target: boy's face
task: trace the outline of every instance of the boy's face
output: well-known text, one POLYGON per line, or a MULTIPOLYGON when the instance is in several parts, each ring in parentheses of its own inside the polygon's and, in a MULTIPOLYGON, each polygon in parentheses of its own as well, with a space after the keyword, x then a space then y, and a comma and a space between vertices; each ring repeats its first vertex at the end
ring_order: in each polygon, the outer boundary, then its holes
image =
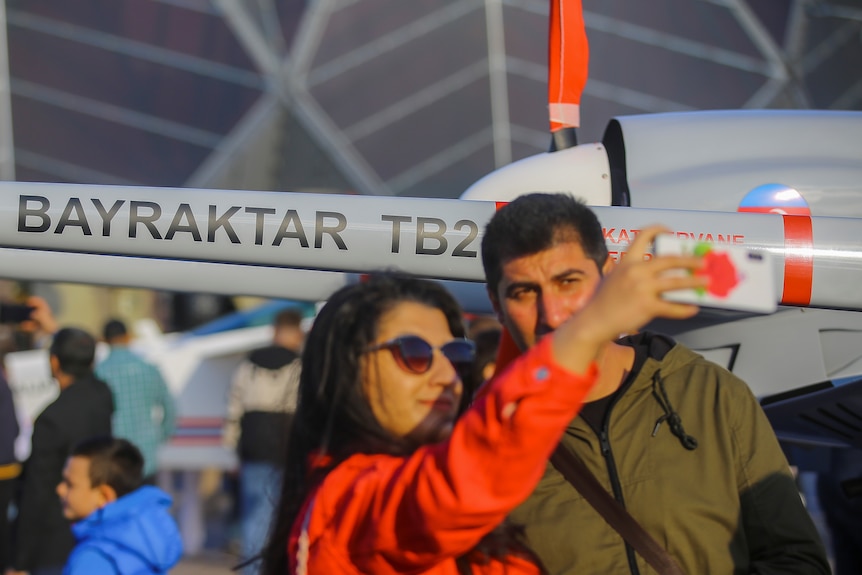
POLYGON ((81 520, 106 505, 109 501, 106 496, 104 486, 92 486, 90 479, 90 461, 88 457, 72 456, 67 460, 63 473, 62 480, 58 485, 56 490, 61 500, 64 516, 68 519, 74 521, 81 520))

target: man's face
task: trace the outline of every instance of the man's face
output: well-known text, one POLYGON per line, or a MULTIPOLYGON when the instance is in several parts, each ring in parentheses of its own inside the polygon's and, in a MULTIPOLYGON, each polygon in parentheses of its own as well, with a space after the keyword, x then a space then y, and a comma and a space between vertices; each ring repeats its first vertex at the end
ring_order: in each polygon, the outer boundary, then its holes
POLYGON ((92 486, 89 475, 90 465, 90 458, 73 456, 68 459, 64 469, 62 479, 56 490, 61 500, 64 516, 70 520, 75 521, 85 518, 108 503, 101 488, 92 486))
POLYGON ((613 263, 609 257, 602 270, 586 255, 578 241, 560 242, 544 251, 507 261, 502 264, 502 276, 495 294, 490 294, 496 312, 520 349, 525 350, 535 344, 543 335, 556 329, 569 317, 583 307, 598 287, 603 274, 609 272, 613 263))

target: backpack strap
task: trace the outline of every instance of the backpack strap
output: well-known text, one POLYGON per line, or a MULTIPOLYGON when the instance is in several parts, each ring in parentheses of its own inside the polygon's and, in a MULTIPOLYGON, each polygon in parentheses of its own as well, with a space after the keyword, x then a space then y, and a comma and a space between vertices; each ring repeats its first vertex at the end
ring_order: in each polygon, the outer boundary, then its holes
POLYGON ((663 547, 656 542, 614 497, 609 494, 579 458, 559 444, 551 457, 551 463, 605 520, 654 569, 661 575, 685 575, 684 571, 663 547))

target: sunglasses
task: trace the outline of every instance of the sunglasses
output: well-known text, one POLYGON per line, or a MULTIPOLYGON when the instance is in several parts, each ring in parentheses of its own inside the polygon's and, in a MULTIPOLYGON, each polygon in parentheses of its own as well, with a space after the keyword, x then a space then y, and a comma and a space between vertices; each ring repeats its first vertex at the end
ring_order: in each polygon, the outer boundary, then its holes
POLYGON ((373 346, 367 349, 366 353, 387 349, 391 352, 397 364, 406 371, 417 374, 421 374, 427 372, 433 364, 434 350, 439 349, 444 356, 449 360, 458 372, 462 374, 469 370, 475 358, 475 345, 470 339, 454 339, 436 349, 420 336, 406 335, 373 346))

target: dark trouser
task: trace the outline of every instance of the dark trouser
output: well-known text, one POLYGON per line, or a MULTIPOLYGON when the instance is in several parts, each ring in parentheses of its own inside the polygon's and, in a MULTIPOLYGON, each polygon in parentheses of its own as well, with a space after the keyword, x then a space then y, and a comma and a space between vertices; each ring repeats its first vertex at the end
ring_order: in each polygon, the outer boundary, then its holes
POLYGON ((0 573, 4 572, 10 559, 11 543, 11 533, 8 518, 8 507, 13 497, 18 479, 8 479, 6 480, 0 480, 0 573))

